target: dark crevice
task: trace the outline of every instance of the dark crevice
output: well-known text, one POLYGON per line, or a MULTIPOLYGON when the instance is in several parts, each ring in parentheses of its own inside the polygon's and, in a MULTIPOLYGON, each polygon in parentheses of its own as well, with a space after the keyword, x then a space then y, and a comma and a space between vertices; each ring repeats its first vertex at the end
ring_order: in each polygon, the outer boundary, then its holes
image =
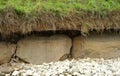
POLYGON ((15 62, 19 62, 30 63, 21 58, 16 55, 18 47, 17 43, 15 49, 15 50, 12 56, 11 57, 10 61, 8 62, 10 66, 11 64, 11 63, 15 62))
POLYGON ((8 36, 2 36, 4 35, 0 34, 0 41, 10 42, 15 44, 21 39, 25 38, 25 37, 33 35, 38 36, 47 36, 47 37, 57 34, 63 34, 69 36, 71 38, 73 38, 79 35, 87 37, 87 36, 95 34, 99 35, 106 34, 111 34, 112 33, 113 34, 120 35, 120 29, 116 30, 112 29, 106 29, 108 30, 105 29, 103 30, 98 30, 100 31, 92 30, 88 32, 89 33, 82 35, 84 34, 80 32, 82 31, 76 30, 60 30, 52 31, 54 30, 45 31, 37 32, 39 31, 34 31, 29 33, 23 34, 22 34, 19 32, 14 33, 8 36))
POLYGON ((8 63, 11 65, 11 63, 16 62, 16 57, 17 47, 17 43, 13 54, 11 57, 11 58, 8 63))
POLYGON ((60 30, 54 31, 50 30, 52 31, 42 31, 40 32, 34 31, 30 33, 24 34, 24 35, 19 32, 12 34, 8 36, 6 36, 0 35, 0 41, 3 41, 12 43, 16 44, 19 40, 32 35, 37 36, 44 36, 48 37, 56 34, 63 34, 69 36, 71 38, 72 38, 78 35, 81 35, 81 32, 76 30, 60 30))

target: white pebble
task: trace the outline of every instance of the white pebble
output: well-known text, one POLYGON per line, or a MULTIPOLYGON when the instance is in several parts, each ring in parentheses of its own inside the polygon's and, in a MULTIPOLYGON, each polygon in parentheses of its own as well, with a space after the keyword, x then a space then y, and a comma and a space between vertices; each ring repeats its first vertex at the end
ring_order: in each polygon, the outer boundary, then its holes
POLYGON ((42 64, 44 65, 40 65, 24 64, 24 65, 23 69, 22 69, 18 71, 17 70, 12 73, 12 76, 16 76, 20 74, 23 76, 31 75, 34 76, 40 76, 38 75, 45 76, 57 76, 55 75, 63 76, 65 75, 70 76, 74 75, 79 76, 118 76, 116 75, 120 76, 120 59, 111 59, 107 60, 101 59, 94 59, 86 58, 88 59, 84 59, 74 60, 74 59, 70 61, 68 60, 55 62, 47 63, 42 64))
POLYGON ((12 74, 12 76, 15 76, 19 74, 19 71, 14 71, 12 74))

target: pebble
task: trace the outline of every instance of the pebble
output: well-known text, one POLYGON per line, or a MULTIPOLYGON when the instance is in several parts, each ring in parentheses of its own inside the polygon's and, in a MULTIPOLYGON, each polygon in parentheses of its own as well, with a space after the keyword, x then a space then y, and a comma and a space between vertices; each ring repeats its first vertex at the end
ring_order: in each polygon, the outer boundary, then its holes
POLYGON ((12 74, 12 76, 15 76, 19 74, 19 71, 14 71, 12 74))
MULTIPOLYGON (((120 76, 120 58, 112 59, 104 60, 103 58, 99 59, 92 59, 89 58, 85 59, 81 59, 77 60, 73 59, 74 60, 68 60, 55 62, 47 63, 43 63, 42 65, 26 64, 22 64, 19 66, 22 66, 22 69, 16 70, 13 71, 11 75, 14 76, 120 76)), ((10 76, 6 74, 5 76, 10 76)))

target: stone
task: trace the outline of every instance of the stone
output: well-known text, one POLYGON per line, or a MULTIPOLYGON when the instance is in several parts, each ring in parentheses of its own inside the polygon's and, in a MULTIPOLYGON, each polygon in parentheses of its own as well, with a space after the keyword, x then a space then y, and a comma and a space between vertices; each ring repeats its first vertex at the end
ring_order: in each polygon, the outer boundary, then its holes
POLYGON ((3 66, 5 67, 1 66, 0 69, 1 72, 5 73, 9 73, 13 71, 15 70, 13 69, 12 68, 8 66, 3 66))
POLYGON ((107 34, 109 35, 104 34, 106 35, 102 34, 104 35, 91 35, 85 38, 84 38, 80 36, 74 38, 73 41, 72 57, 75 58, 88 58, 86 57, 95 58, 104 58, 106 59, 111 58, 115 58, 120 57, 120 37, 119 35, 115 35, 109 34, 111 35, 107 34))
POLYGON ((4 42, 0 42, 0 64, 3 64, 9 62, 10 59, 13 54, 14 54, 16 46, 15 44, 9 44, 4 42))
POLYGON ((17 56, 26 61, 30 63, 37 64, 41 64, 45 62, 45 63, 53 61, 53 62, 56 61, 57 61, 62 57, 67 54, 69 54, 72 43, 71 45, 71 39, 68 37, 64 35, 53 35, 55 36, 45 37, 38 37, 32 36, 31 38, 31 36, 19 41, 18 44, 18 48, 16 54, 17 56))
POLYGON ((46 37, 28 37, 24 39, 19 41, 17 45, 18 46, 17 50, 16 55, 22 59, 27 62, 34 63, 36 63, 41 62, 45 60, 46 46, 46 37))
POLYGON ((84 38, 81 36, 77 36, 79 37, 75 37, 73 40, 73 46, 71 47, 73 47, 71 52, 72 56, 72 58, 76 58, 80 56, 81 54, 81 50, 83 46, 84 42, 84 38))
POLYGON ((68 37, 64 35, 55 35, 50 37, 49 39, 47 40, 47 52, 49 52, 48 57, 46 57, 47 61, 49 61, 49 62, 52 60, 53 61, 59 60, 60 58, 62 60, 66 59, 65 57, 68 57, 64 55, 68 55, 70 53, 70 49, 72 45, 72 43, 71 43, 71 39, 68 37), (49 60, 50 58, 51 60, 49 60), (64 56, 65 56, 65 57, 64 56), (63 59, 64 58, 64 59, 63 59))
MULTIPOLYGON (((9 73, 14 71, 15 70, 19 70, 23 68, 22 64, 20 63, 14 63, 8 64, 10 63, 7 63, 0 65, 0 72, 5 73, 9 73)), ((0 76, 1 76, 1 75, 0 74, 0 76)))
POLYGON ((19 73, 19 71, 14 71, 12 74, 12 76, 17 76, 19 73))

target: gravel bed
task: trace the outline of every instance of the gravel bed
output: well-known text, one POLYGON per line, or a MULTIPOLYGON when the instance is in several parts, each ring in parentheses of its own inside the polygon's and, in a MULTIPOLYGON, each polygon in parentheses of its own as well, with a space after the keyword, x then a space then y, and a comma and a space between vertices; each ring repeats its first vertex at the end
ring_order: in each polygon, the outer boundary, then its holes
POLYGON ((25 64, 24 65, 23 63, 19 65, 23 67, 21 69, 12 71, 11 73, 5 74, 5 76, 120 76, 120 58, 113 59, 109 59, 105 60, 101 58, 102 59, 93 59, 87 58, 87 59, 69 60, 54 62, 48 63, 44 63, 41 65, 25 64))

